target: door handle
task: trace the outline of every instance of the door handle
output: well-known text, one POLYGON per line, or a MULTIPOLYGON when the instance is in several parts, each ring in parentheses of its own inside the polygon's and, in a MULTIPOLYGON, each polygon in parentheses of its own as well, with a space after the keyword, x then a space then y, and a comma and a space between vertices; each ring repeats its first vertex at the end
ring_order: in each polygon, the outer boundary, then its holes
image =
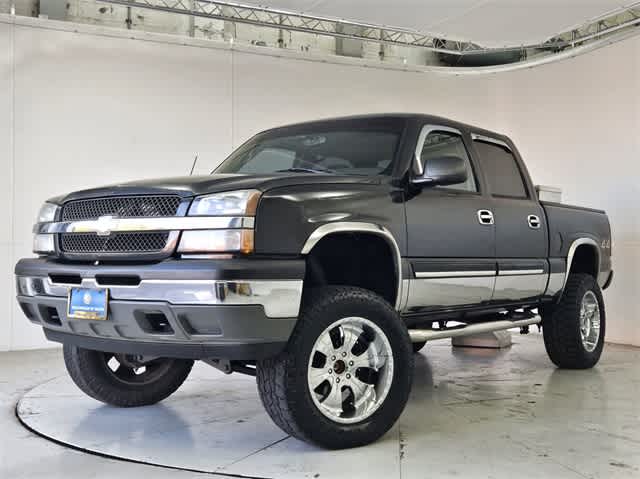
POLYGON ((533 229, 540 229, 541 224, 540 219, 537 215, 528 215, 527 220, 529 227, 533 229))
POLYGON ((494 223, 494 218, 493 213, 489 210, 478 210, 477 213, 478 220, 480 224, 487 225, 493 225, 494 223))

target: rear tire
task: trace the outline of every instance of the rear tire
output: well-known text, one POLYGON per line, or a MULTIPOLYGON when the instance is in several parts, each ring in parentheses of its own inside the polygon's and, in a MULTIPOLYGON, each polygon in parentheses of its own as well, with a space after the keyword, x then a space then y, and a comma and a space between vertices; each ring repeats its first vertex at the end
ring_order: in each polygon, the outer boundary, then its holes
POLYGON ((64 344, 64 359, 67 370, 75 384, 87 395, 99 401, 118 407, 134 407, 150 405, 164 400, 177 390, 187 378, 193 366, 193 360, 160 358, 141 363, 132 356, 94 351, 64 344))
POLYGON ((601 291, 594 277, 587 274, 570 274, 561 299, 559 303, 550 308, 545 308, 542 312, 542 321, 545 346, 549 357, 557 367, 570 369, 586 369, 595 366, 599 360, 603 349, 604 343, 606 321, 604 304, 601 291))
POLYGON ((408 331, 395 310, 383 299, 370 291, 353 287, 322 287, 306 296, 300 316, 286 348, 280 355, 257 363, 257 383, 261 399, 270 417, 285 432, 299 439, 331 449, 349 448, 368 444, 379 438, 391 428, 405 407, 411 388, 413 369, 413 356, 408 331))

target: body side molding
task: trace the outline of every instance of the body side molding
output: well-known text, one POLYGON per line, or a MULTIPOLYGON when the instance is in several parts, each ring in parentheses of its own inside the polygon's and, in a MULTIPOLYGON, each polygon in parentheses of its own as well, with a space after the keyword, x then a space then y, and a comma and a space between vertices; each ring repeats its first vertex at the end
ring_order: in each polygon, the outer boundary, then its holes
POLYGON ((385 227, 374 223, 358 222, 335 222, 322 225, 313 231, 307 239, 301 251, 303 255, 309 254, 313 248, 321 239, 330 234, 351 232, 356 233, 366 233, 375 234, 383 237, 392 248, 396 270, 397 278, 397 287, 395 309, 399 311, 402 309, 403 297, 402 259, 399 247, 392 233, 385 227))

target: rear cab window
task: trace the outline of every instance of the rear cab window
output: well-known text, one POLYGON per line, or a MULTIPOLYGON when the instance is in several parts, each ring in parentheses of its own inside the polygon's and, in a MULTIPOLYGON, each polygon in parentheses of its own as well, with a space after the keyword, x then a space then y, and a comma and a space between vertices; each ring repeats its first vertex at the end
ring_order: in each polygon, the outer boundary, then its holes
POLYGON ((495 141, 481 137, 474 137, 474 145, 479 157, 480 164, 484 170, 490 193, 494 196, 522 199, 528 199, 527 190, 521 170, 513 153, 507 146, 495 141))

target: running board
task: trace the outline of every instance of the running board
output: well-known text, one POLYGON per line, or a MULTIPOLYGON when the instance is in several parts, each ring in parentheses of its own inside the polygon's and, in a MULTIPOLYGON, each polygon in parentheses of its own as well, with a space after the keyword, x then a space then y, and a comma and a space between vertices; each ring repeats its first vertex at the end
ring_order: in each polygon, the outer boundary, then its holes
POLYGON ((420 342, 478 334, 485 333, 538 324, 542 321, 540 315, 535 317, 521 320, 504 320, 472 324, 461 327, 447 328, 441 330, 423 329, 409 329, 410 338, 412 342, 420 342))

